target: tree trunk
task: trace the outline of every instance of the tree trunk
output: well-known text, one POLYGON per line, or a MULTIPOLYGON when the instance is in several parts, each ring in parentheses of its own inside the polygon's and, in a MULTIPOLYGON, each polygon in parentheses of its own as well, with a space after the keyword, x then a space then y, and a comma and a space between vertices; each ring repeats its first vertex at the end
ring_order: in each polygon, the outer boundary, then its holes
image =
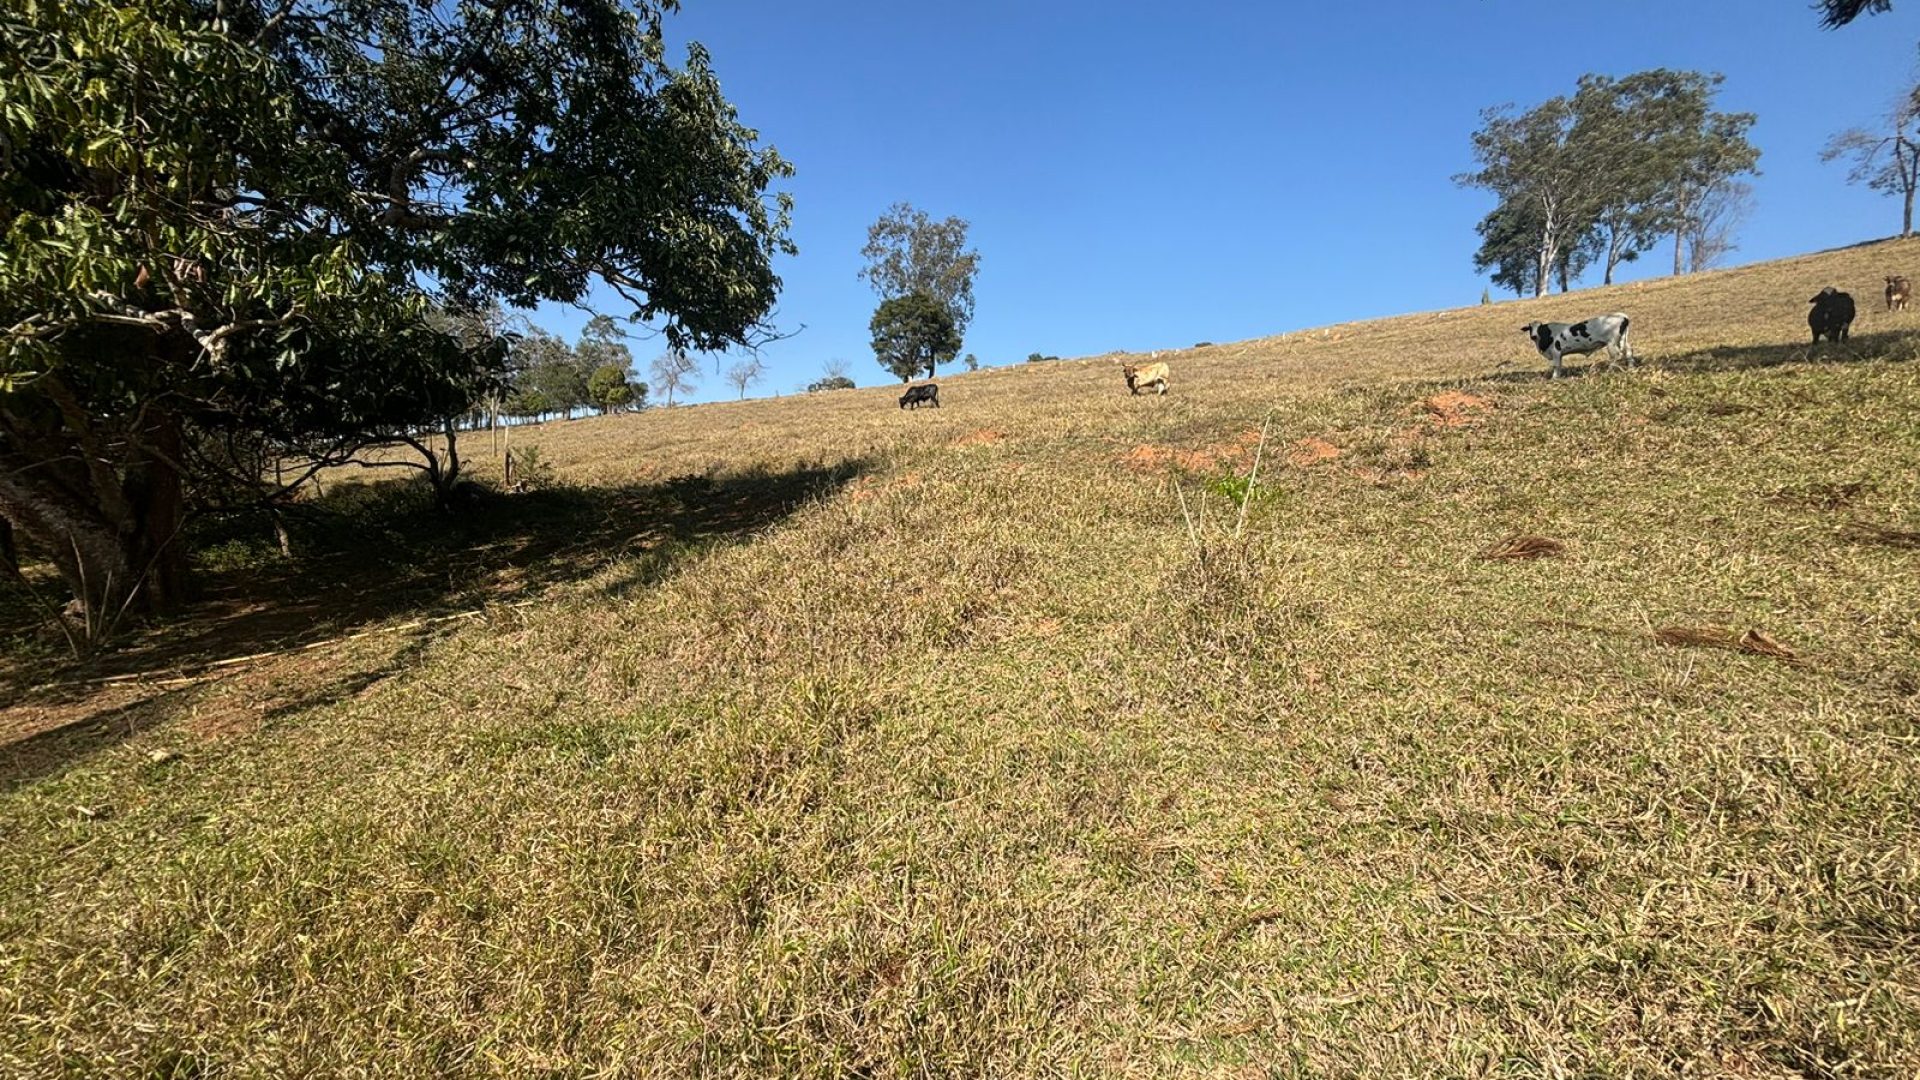
POLYGON ((80 601, 85 625, 85 639, 90 643, 103 639, 121 612, 130 606, 136 565, 128 550, 140 535, 137 531, 122 532, 107 523, 97 507, 86 504, 58 481, 50 482, 29 470, 0 468, 0 513, 50 558, 76 600, 80 601))
POLYGON ((142 444, 129 474, 128 493, 141 527, 129 560, 145 579, 144 602, 135 606, 160 615, 178 610, 188 598, 188 561, 181 533, 185 522, 185 504, 182 478, 176 466, 183 456, 184 440, 177 419, 163 409, 151 409, 140 437, 142 444))
POLYGON ((17 578, 21 576, 18 554, 12 524, 4 517, 0 517, 0 575, 17 578))
POLYGON ((126 614, 169 613, 187 599, 187 559, 181 532, 186 513, 179 467, 184 442, 176 416, 150 402, 137 410, 133 429, 107 432, 57 376, 42 378, 49 403, 57 406, 61 423, 42 421, 11 427, 8 460, 0 463, 0 514, 54 563, 82 610, 84 641, 93 645, 107 637, 126 614))
POLYGON ((447 464, 445 469, 443 498, 450 493, 461 473, 461 462, 458 454, 456 425, 450 417, 445 423, 446 453, 447 464))
POLYGON ((1915 197, 1915 186, 1910 183, 1905 187, 1904 196, 1902 238, 1911 237, 1913 230, 1913 216, 1915 197))

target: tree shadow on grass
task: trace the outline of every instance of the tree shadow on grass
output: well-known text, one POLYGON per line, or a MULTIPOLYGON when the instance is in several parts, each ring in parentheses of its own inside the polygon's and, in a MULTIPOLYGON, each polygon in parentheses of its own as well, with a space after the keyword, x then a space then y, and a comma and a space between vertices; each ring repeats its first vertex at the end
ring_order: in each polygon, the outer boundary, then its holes
POLYGON ((50 651, 36 662, 0 666, 0 785, 44 775, 178 715, 209 681, 268 662, 291 676, 292 692, 260 713, 269 719, 351 697, 408 665, 437 633, 451 632, 465 614, 503 604, 534 602, 556 586, 587 579, 618 560, 638 567, 611 591, 621 593, 652 585, 702 548, 757 533, 867 471, 862 461, 776 471, 759 470, 617 487, 561 487, 507 495, 476 488, 457 511, 440 509, 422 486, 406 483, 343 485, 302 508, 288 521, 296 559, 279 557, 266 522, 234 519, 202 538, 201 601, 180 617, 139 630, 114 650, 83 664, 55 659, 50 651), (366 670, 334 671, 318 660, 344 638, 373 633, 397 635, 392 655, 366 670))

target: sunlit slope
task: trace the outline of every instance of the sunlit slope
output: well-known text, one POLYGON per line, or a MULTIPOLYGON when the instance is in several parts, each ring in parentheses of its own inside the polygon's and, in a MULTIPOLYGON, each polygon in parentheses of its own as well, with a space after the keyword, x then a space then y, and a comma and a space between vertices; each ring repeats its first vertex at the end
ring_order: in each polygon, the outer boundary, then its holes
MULTIPOLYGON (((1546 365, 1519 331, 1529 321, 1570 321, 1617 310, 1631 316, 1634 348, 1643 359, 1678 370, 1774 363, 1789 359, 1912 350, 1894 337, 1914 328, 1920 315, 1884 312, 1884 278, 1892 273, 1920 277, 1920 238, 1871 244, 1750 266, 1556 295, 1316 328, 1247 341, 1160 353, 1173 367, 1174 394, 1151 407, 1127 399, 1118 367, 1139 357, 1122 351, 1089 358, 941 374, 943 410, 897 416, 898 383, 830 393, 710 405, 547 427, 536 440, 585 477, 662 476, 750 459, 780 462, 934 443, 977 425, 986 409, 1001 428, 1050 437, 1120 436, 1143 424, 1330 389, 1492 376, 1507 378, 1544 373, 1546 365), (1852 350, 1809 352, 1808 298, 1829 283, 1852 293, 1859 308, 1852 350)), ((1570 371, 1599 357, 1569 359, 1570 371)))
POLYGON ((138 731, 38 767, 0 798, 0 1072, 25 1075, 1200 1076, 1912 1076, 1920 1063, 1920 621, 1920 316, 1879 313, 1879 280, 1920 260, 1910 241, 1617 289, 1362 323, 1174 354, 1170 396, 1128 398, 1112 357, 941 377, 943 409, 901 412, 887 388, 670 410, 517 431, 555 470, 576 534, 544 563, 533 603, 369 637, 157 699, 138 731), (1519 325, 1626 310, 1645 367, 1548 382, 1519 325), (1806 348, 1805 300, 1826 283, 1852 290, 1863 309, 1853 345, 1806 348), (1479 557, 1515 535, 1555 541, 1560 553, 1528 561, 1479 557))

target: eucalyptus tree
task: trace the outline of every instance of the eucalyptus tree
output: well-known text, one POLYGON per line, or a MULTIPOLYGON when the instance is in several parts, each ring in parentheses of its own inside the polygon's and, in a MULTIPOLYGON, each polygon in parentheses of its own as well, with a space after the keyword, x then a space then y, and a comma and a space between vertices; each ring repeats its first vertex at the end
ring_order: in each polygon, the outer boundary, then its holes
POLYGON ((881 301, 900 300, 919 294, 933 299, 949 314, 955 332, 963 338, 975 310, 973 283, 981 261, 978 252, 967 247, 968 221, 954 216, 935 222, 929 215, 905 202, 895 204, 869 228, 868 242, 861 251, 869 263, 859 273, 874 289, 881 301))

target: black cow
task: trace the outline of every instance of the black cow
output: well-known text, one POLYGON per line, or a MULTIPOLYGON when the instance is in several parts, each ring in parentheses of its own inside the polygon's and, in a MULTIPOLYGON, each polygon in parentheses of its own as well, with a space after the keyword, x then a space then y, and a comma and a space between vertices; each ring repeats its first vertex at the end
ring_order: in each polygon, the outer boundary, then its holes
POLYGON ((1819 343, 1824 335, 1830 342, 1843 342, 1848 339, 1850 326, 1855 317, 1856 311, 1855 303, 1851 295, 1828 285, 1809 301, 1812 306, 1808 319, 1814 344, 1819 343))
POLYGON ((938 391, 937 385, 932 383, 909 388, 899 399, 900 407, 904 409, 911 407, 917 410, 923 403, 939 408, 938 391))

